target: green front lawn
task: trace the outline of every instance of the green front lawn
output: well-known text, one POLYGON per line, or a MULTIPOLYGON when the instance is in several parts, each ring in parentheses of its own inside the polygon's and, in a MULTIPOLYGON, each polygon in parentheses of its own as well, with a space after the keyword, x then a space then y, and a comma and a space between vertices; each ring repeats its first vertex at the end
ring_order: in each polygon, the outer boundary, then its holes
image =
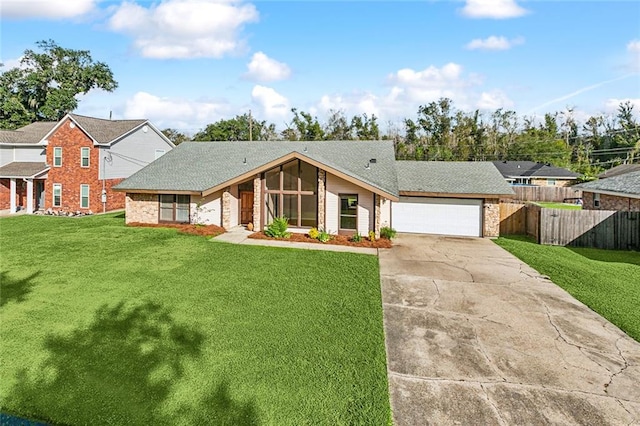
POLYGON ((535 204, 545 208, 554 208, 558 209, 575 210, 581 210, 583 206, 576 204, 567 203, 551 202, 535 202, 535 204))
POLYGON ((234 245, 212 242, 203 237, 180 235, 175 230, 125 227, 121 214, 80 218, 22 216, 0 219, 1 320, 0 335, 0 406, 3 412, 64 424, 232 425, 271 424, 388 424, 390 417, 377 257, 355 254, 234 245))
POLYGON ((567 291, 573 296, 616 325, 636 340, 640 341, 640 253, 636 252, 538 245, 526 237, 519 236, 499 237, 495 242, 541 273, 550 277, 552 281, 567 291))

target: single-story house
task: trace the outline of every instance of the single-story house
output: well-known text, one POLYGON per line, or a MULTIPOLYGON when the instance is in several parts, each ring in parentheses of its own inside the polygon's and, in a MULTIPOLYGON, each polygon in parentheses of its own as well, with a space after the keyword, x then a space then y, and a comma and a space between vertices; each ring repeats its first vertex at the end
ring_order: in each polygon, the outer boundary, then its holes
POLYGON ((574 186, 574 188, 582 190, 583 208, 591 210, 640 211, 640 170, 636 171, 630 172, 607 178, 584 183, 574 186))
POLYGON ((313 227, 340 234, 379 232, 382 227, 389 226, 401 232, 422 232, 453 235, 497 236, 499 231, 499 197, 513 196, 513 191, 490 162, 461 163, 396 161, 393 143, 389 141, 275 141, 271 142, 188 142, 180 145, 113 188, 126 193, 126 223, 186 222, 218 225, 227 229, 251 223, 256 230, 263 230, 275 217, 287 216, 292 231, 304 232, 313 227))
POLYGON ((638 164, 622 164, 611 168, 599 174, 597 177, 601 179, 612 177, 636 171, 640 171, 640 163, 638 164))
POLYGON ((542 163, 530 161, 493 161, 493 163, 508 182, 513 185, 524 185, 562 187, 570 186, 577 182, 580 175, 570 170, 542 163))

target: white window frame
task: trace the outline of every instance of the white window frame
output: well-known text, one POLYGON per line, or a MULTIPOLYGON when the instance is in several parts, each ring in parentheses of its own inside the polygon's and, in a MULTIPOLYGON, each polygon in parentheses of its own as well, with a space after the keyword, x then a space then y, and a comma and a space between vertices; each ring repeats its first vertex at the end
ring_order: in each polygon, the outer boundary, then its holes
POLYGON ((80 166, 83 168, 89 168, 90 166, 90 148, 88 147, 81 147, 80 150, 80 166), (83 165, 83 161, 86 157, 87 163, 87 165, 83 165), (86 152, 86 156, 85 157, 84 152, 86 152))
POLYGON ((62 147, 53 147, 53 166, 56 167, 62 167, 62 147), (60 160, 59 161, 59 164, 55 164, 57 163, 56 159, 60 160), (56 155, 56 152, 59 152, 59 155, 56 155))
POLYGON ((80 187, 80 208, 87 209, 89 208, 90 204, 90 185, 86 184, 81 184, 80 187), (83 205, 83 198, 86 198, 86 202, 86 206, 83 205), (83 189, 86 188, 86 197, 83 194, 83 189))
POLYGON ((159 158, 166 153, 166 150, 160 149, 156 149, 155 152, 155 159, 157 159, 159 158))
POLYGON ((52 187, 52 206, 55 207, 61 207, 62 205, 62 184, 56 183, 54 183, 52 187), (60 203, 56 204, 56 189, 60 190, 59 191, 59 202, 60 203))
POLYGON ((594 208, 599 208, 601 204, 600 199, 600 193, 594 193, 593 200, 593 204, 594 208))
POLYGON ((550 186, 555 186, 556 184, 556 179, 552 178, 548 178, 547 181, 547 185, 550 186))

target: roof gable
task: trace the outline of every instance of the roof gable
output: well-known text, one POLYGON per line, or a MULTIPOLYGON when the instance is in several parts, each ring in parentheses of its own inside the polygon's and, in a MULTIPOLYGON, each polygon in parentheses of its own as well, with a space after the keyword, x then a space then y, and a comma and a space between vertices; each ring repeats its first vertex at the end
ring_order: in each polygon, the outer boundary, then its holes
POLYGON ((185 142, 130 177, 116 187, 121 190, 176 191, 209 192, 233 181, 239 177, 258 173, 265 169, 293 158, 298 158, 358 181, 375 191, 386 194, 391 197, 397 197, 397 184, 393 143, 385 141, 324 141, 302 142, 274 141, 272 142, 185 142), (375 163, 369 163, 370 159, 376 159, 375 163))

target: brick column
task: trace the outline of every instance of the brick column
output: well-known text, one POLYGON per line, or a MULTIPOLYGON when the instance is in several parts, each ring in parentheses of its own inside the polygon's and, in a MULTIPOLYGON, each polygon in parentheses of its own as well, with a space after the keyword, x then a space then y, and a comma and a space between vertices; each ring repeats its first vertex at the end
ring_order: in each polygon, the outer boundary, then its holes
POLYGON ((229 230, 231 227, 231 203, 230 186, 224 189, 222 196, 222 225, 225 230, 229 230))
POLYGON ((326 188, 326 171, 318 169, 318 207, 318 229, 326 230, 325 227, 325 220, 326 188))
POLYGON ((374 195, 376 201, 375 202, 375 207, 374 205, 375 213, 375 217, 374 230, 376 238, 380 238, 381 220, 381 214, 382 204, 383 198, 380 196, 376 194, 377 195, 374 195))
POLYGON ((495 237, 499 236, 500 230, 500 206, 499 199, 484 199, 483 216, 483 237, 495 237))
POLYGON ((261 223, 262 212, 261 211, 261 180, 260 175, 256 175, 253 181, 254 192, 253 207, 253 220, 254 230, 258 231, 262 230, 261 223))

